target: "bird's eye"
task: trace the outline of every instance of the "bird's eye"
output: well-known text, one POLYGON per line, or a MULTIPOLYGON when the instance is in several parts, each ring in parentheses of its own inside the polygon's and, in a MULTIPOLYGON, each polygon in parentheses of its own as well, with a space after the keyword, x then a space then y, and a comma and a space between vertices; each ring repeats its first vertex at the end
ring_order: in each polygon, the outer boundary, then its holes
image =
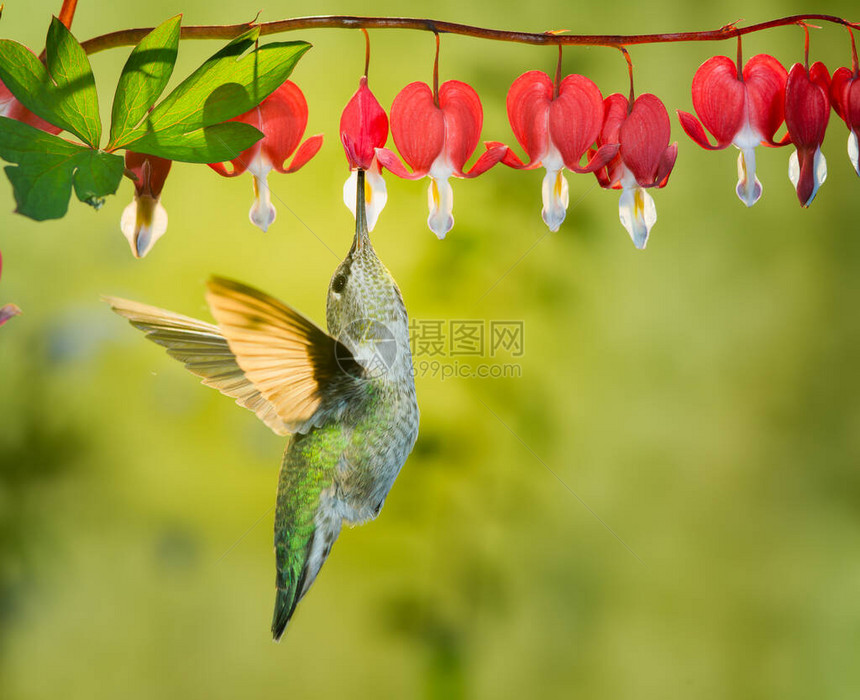
POLYGON ((332 290, 336 293, 341 293, 345 287, 347 282, 347 277, 339 273, 334 279, 332 283, 332 290))

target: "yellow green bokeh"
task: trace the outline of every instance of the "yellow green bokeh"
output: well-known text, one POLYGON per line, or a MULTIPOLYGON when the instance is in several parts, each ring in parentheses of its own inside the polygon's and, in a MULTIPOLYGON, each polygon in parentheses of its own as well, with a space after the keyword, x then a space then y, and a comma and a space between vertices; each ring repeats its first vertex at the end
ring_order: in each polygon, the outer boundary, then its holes
MULTIPOLYGON (((420 437, 377 522, 345 531, 279 646, 268 635, 274 588, 272 510, 283 442, 230 400, 207 388, 109 310, 100 294, 128 297, 207 319, 203 283, 211 273, 233 277, 266 289, 322 323, 328 278, 350 245, 352 220, 340 197, 347 171, 338 136, 338 118, 363 69, 364 40, 357 30, 322 30, 292 35, 315 44, 293 73, 311 108, 307 135, 325 132, 323 151, 297 174, 270 178, 279 218, 265 235, 248 223, 252 178, 222 179, 205 166, 175 165, 163 193, 170 229, 145 260, 134 260, 118 226, 133 187, 126 181, 99 213, 74 201, 65 220, 38 224, 14 215, 11 186, 0 182, 0 303, 15 302, 25 312, 0 328, 0 697, 6 699, 295 698, 847 698, 860 686, 860 262, 860 181, 847 160, 845 124, 833 114, 824 146, 830 173, 811 208, 801 210, 787 176, 789 149, 758 151, 762 200, 749 211, 735 197, 736 151, 704 152, 683 135, 673 110, 691 110, 689 87, 697 65, 715 53, 734 55, 735 42, 632 47, 638 91, 656 93, 668 106, 681 152, 667 188, 653 192, 659 217, 645 252, 636 251, 618 220, 618 193, 600 190, 592 176, 570 175, 571 207, 559 233, 549 235, 540 217, 541 171, 519 173, 499 166, 476 180, 454 182, 456 227, 442 243, 426 228, 426 184, 387 177, 389 201, 372 236, 378 252, 398 281, 414 320, 522 321, 525 353, 519 358, 472 358, 468 365, 516 362, 520 377, 440 380, 427 365, 416 378, 422 417, 420 437)), ((860 17, 853 2, 674 3, 442 2, 427 5, 380 2, 291 3, 274 0, 261 19, 324 13, 429 16, 499 28, 628 34, 716 28, 741 17, 748 24, 806 10, 860 17)), ((486 140, 514 141, 504 112, 507 87, 523 70, 554 68, 555 50, 443 36, 439 78, 469 81, 483 98, 486 140)), ((237 2, 81 2, 72 30, 82 39, 123 27, 153 25, 180 11, 186 24, 250 21, 259 7, 237 2)), ((386 110, 405 83, 430 79, 434 44, 431 34, 375 30, 369 83, 386 110)), ((570 48, 563 68, 591 76, 605 94, 627 90, 626 66, 616 50, 570 48)), ((60 2, 9 0, 0 32, 40 50, 50 15, 60 2)), ((772 53, 787 66, 802 58, 802 31, 785 27, 747 38, 744 54, 772 53)), ((850 61, 847 31, 827 25, 812 34, 812 55, 833 69, 850 61)), ((105 124, 126 48, 93 56, 105 124)), ((214 42, 183 42, 173 84, 214 50, 214 42)))

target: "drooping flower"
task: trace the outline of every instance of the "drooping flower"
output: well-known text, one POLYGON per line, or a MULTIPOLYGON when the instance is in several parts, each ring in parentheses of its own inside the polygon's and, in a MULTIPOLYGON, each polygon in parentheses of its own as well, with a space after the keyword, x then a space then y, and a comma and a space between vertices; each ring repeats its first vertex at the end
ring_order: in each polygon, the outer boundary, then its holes
POLYGON ((837 114, 844 120, 849 130, 848 143, 847 147, 849 158, 858 175, 860 175, 860 145, 858 141, 860 137, 860 71, 856 66, 856 57, 853 71, 843 66, 834 72, 830 86, 830 97, 832 105, 837 114))
POLYGON ((321 133, 301 142, 308 120, 308 106, 303 94, 296 84, 287 80, 255 108, 232 119, 253 126, 264 134, 263 138, 230 162, 233 169, 228 170, 224 163, 213 163, 209 166, 222 176, 233 177, 248 171, 253 175, 255 199, 249 212, 249 220, 265 232, 276 218, 276 209, 272 203, 267 178, 272 169, 283 174, 295 172, 307 163, 320 149, 323 139, 321 133), (295 152, 291 161, 286 167, 286 160, 295 152))
MULTIPOLYGON (((605 166, 617 153, 618 143, 604 143, 590 158, 585 166, 580 166, 581 159, 598 137, 604 117, 604 103, 600 91, 592 81, 580 75, 568 75, 556 85, 545 72, 535 70, 524 73, 515 80, 507 94, 507 110, 510 124, 517 140, 529 156, 529 161, 525 164, 508 148, 502 160, 508 166, 519 169, 532 169, 543 166, 547 171, 542 184, 542 218, 551 231, 557 231, 565 217, 569 201, 569 188, 563 173, 563 166, 576 173, 593 172, 605 166)), ((495 147, 503 145, 492 141, 487 147, 495 147)))
POLYGON ((809 206, 827 175, 826 159, 820 151, 830 114, 830 77, 827 69, 822 62, 816 62, 809 68, 797 62, 790 70, 787 81, 785 99, 785 120, 789 138, 796 148, 789 161, 789 176, 796 189, 798 198, 803 207, 809 206))
POLYGON ((391 109, 391 129, 393 138, 401 155, 413 172, 408 171, 390 149, 378 149, 377 154, 380 163, 400 178, 418 179, 429 175, 431 181, 428 191, 428 226, 442 240, 453 226, 453 190, 448 181, 450 177, 473 178, 485 172, 499 161, 506 151, 505 147, 492 148, 483 154, 468 172, 463 172, 463 167, 477 147, 483 122, 483 112, 479 96, 468 84, 454 80, 441 84, 436 101, 430 87, 422 82, 414 82, 408 85, 396 96, 391 109))
POLYGON ((355 217, 357 178, 357 169, 366 171, 365 197, 368 230, 372 231, 380 213, 387 200, 386 186, 381 174, 381 168, 375 149, 384 147, 388 136, 388 116, 368 87, 367 76, 361 76, 359 87, 347 104, 342 113, 340 121, 340 135, 351 172, 343 188, 344 202, 355 217))
MULTIPOLYGON (((21 313, 21 310, 14 304, 7 304, 0 307, 0 327, 11 318, 21 313)), ((2 255, 0 255, 0 272, 2 272, 2 255)))
POLYGON ((134 183, 135 191, 133 201, 124 209, 121 219, 121 229, 128 241, 134 257, 141 258, 148 254, 156 242, 166 231, 168 223, 167 213, 160 202, 160 195, 173 161, 156 156, 126 151, 125 158, 125 168, 136 176, 134 183))
POLYGON ((761 196, 762 186, 756 175, 755 147, 759 145, 779 146, 772 138, 783 121, 787 71, 776 59, 761 53, 747 61, 741 75, 735 62, 724 56, 716 56, 705 61, 696 72, 692 85, 692 98, 694 107, 702 123, 688 113, 678 110, 681 125, 689 137, 703 148, 711 150, 724 149, 731 144, 739 149, 737 195, 748 208, 756 203, 761 196), (711 145, 701 124, 717 139, 716 145, 711 145))
POLYGON ((652 94, 645 93, 636 98, 631 107, 626 96, 616 93, 606 98, 604 123, 597 141, 598 146, 606 144, 620 144, 617 155, 603 168, 594 171, 599 183, 604 188, 622 189, 618 210, 621 222, 630 235, 636 248, 645 249, 650 231, 657 219, 656 209, 652 197, 646 192, 646 188, 661 188, 666 185, 677 156, 677 143, 669 144, 671 130, 668 114, 661 100, 652 94))

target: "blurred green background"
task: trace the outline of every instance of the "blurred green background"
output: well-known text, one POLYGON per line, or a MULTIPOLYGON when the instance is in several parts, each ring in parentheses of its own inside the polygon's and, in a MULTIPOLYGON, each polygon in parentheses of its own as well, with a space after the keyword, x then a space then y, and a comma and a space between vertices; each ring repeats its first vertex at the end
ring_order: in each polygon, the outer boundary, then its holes
MULTIPOLYGON (((121 295, 208 319, 202 285, 212 272, 252 282, 322 322, 328 278, 350 243, 352 220, 340 198, 346 170, 337 132, 339 113, 357 85, 365 49, 359 31, 299 32, 315 45, 293 73, 311 106, 308 134, 325 132, 324 151, 296 175, 271 177, 279 218, 266 235, 250 225, 251 178, 223 179, 204 166, 175 165, 161 198, 170 215, 169 231, 144 261, 133 259, 118 226, 130 182, 99 213, 75 202, 64 220, 38 224, 14 215, 9 182, 0 184, 1 303, 16 302, 25 312, 0 330, 0 697, 6 699, 415 697, 420 698, 848 698, 860 687, 860 350, 860 183, 845 155, 846 126, 833 114, 825 146, 830 175, 810 210, 801 210, 786 175, 789 149, 759 151, 763 199, 749 211, 734 196, 736 151, 704 152, 681 133, 673 109, 691 109, 689 86, 697 66, 714 53, 734 54, 735 43, 632 47, 638 89, 657 93, 669 107, 681 154, 667 188, 653 192, 659 215, 647 252, 636 251, 617 219, 617 193, 600 190, 591 176, 570 176, 571 207, 561 231, 549 236, 539 216, 541 173, 495 169, 477 180, 456 182, 455 229, 440 243, 426 227, 426 184, 388 178, 389 202, 372 236, 416 319, 522 320, 525 346, 519 378, 447 380, 418 376, 422 434, 378 521, 345 532, 279 646, 268 633, 273 596, 272 509, 283 442, 249 414, 198 381, 99 302, 100 294, 121 295)), ((749 23, 809 10, 858 16, 853 2, 606 3, 498 2, 486 7, 447 0, 428 6, 389 2, 275 3, 266 4, 263 20, 316 13, 411 14, 511 29, 638 33, 715 28, 742 17, 749 23)), ((507 87, 523 70, 554 67, 555 50, 445 36, 442 41, 441 77, 468 80, 483 98, 486 138, 513 142, 504 109, 507 87)), ((80 39, 122 27, 150 26, 182 10, 187 24, 250 21, 258 6, 235 2, 81 2, 73 28, 80 39)), ((431 78, 432 35, 375 31, 370 84, 386 109, 406 82, 431 78)), ((615 50, 573 48, 565 52, 564 71, 588 74, 606 94, 627 89, 625 65, 615 50)), ((2 17, 2 34, 40 50, 54 2, 9 0, 2 17)), ((787 66, 801 58, 801 30, 785 27, 747 38, 744 53, 771 52, 787 66)), ((833 69, 850 61, 846 31, 829 26, 813 32, 812 55, 833 69)), ((105 121, 126 48, 93 56, 105 121)), ((183 43, 174 83, 218 47, 213 41, 183 43)))

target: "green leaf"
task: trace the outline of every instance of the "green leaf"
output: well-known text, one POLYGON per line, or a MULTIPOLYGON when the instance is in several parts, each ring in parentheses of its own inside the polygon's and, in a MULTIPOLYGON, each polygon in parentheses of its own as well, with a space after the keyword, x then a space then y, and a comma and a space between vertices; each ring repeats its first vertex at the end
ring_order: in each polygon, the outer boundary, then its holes
POLYGON ((151 132, 134 142, 134 151, 158 156, 176 161, 195 163, 216 163, 234 159, 238 154, 250 147, 262 138, 263 134, 253 126, 239 122, 224 122, 186 133, 171 130, 158 133, 151 132))
POLYGON ((13 186, 17 207, 17 212, 36 220, 61 218, 66 213, 72 187, 80 200, 99 209, 105 196, 116 192, 124 172, 124 161, 122 157, 75 144, 15 120, 0 117, 0 158, 17 165, 7 166, 5 170, 13 186))
POLYGON ((124 171, 124 157, 92 149, 87 149, 75 158, 77 167, 73 179, 73 184, 76 196, 80 201, 88 204, 98 210, 104 204, 105 196, 115 194, 121 181, 124 171))
POLYGON ((53 16, 46 40, 46 58, 47 70, 56 86, 55 94, 63 111, 73 117, 72 122, 76 128, 75 132, 87 143, 94 148, 98 148, 101 135, 101 126, 95 80, 85 51, 64 24, 53 16))
POLYGON ((19 43, 8 40, 0 40, 0 79, 23 105, 43 119, 76 135, 93 147, 97 147, 101 130, 94 78, 87 58, 82 48, 61 22, 54 18, 47 36, 47 69, 31 51, 19 43))
MULTIPOLYGON (((268 44, 243 55, 254 45, 260 29, 254 28, 233 40, 196 70, 153 110, 140 126, 115 145, 138 151, 138 140, 152 144, 152 141, 177 143, 197 131, 220 123, 253 109, 287 79, 300 58, 311 46, 305 42, 279 42, 268 44)), ((223 160, 233 159, 240 151, 226 152, 223 160)))
POLYGON ((22 44, 9 40, 0 40, 0 79, 18 100, 27 108, 42 118, 75 134, 75 127, 58 108, 54 96, 47 85, 51 82, 44 67, 35 55, 22 44))
POLYGON ((121 142, 125 136, 137 126, 163 91, 173 71, 178 51, 181 15, 177 15, 161 24, 146 36, 132 51, 124 67, 118 82, 113 104, 109 149, 115 144, 121 142))

